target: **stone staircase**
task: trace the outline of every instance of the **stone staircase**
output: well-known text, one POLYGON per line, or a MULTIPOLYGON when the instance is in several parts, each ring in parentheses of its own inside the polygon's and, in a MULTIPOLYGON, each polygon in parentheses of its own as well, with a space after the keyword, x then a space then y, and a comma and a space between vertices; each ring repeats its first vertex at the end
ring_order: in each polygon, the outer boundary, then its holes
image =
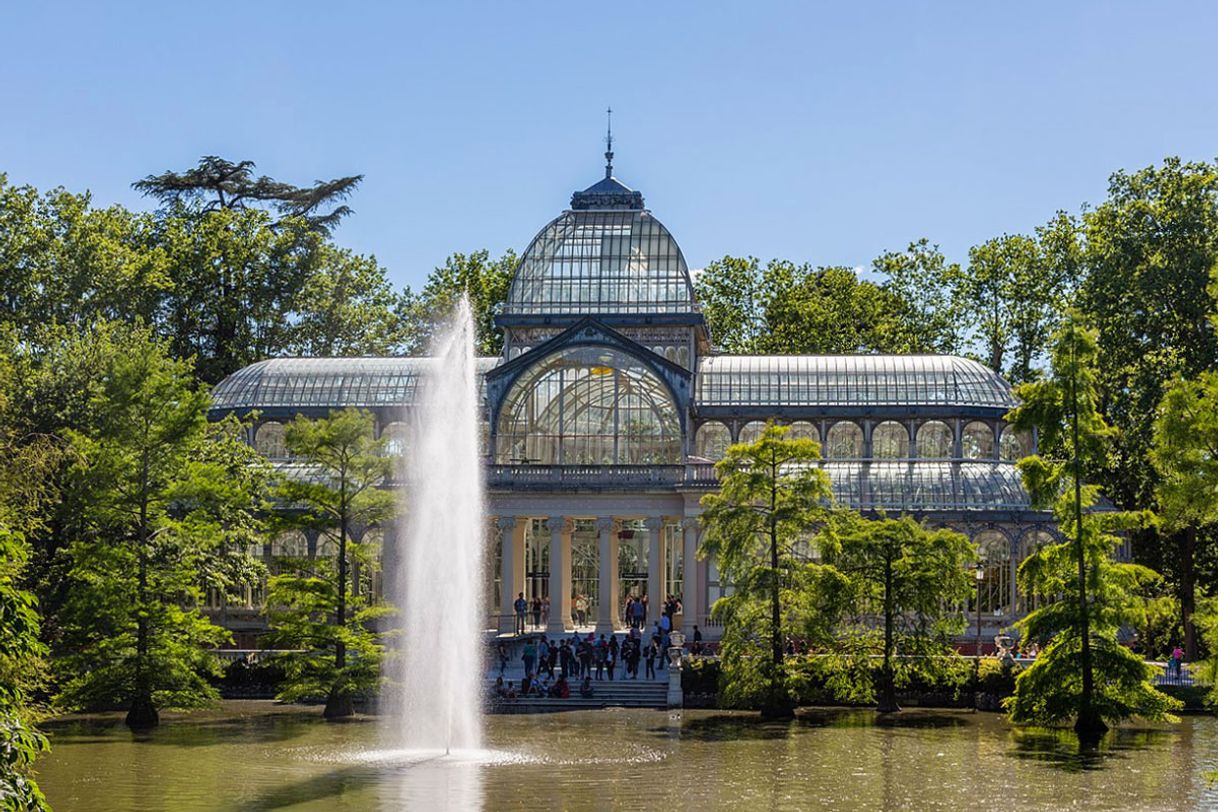
MULTIPOLYGON (((487 709, 493 713, 534 713, 573 710, 585 710, 612 707, 661 709, 667 707, 668 674, 666 670, 659 672, 661 679, 651 680, 592 680, 593 695, 590 699, 579 696, 577 682, 572 683, 572 695, 566 699, 530 697, 507 700, 490 699, 487 709)), ((488 681, 487 693, 492 696, 495 680, 492 676, 488 681)), ((514 683, 519 688, 520 682, 518 677, 514 683)))

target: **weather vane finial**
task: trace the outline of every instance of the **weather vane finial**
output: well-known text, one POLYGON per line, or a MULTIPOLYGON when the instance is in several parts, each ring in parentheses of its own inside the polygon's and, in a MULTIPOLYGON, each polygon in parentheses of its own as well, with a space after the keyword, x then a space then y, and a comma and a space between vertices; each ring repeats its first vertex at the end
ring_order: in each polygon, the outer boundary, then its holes
POLYGON ((607 110, 607 134, 606 139, 607 149, 605 153, 606 163, 606 178, 612 177, 612 162, 614 154, 612 148, 612 140, 611 122, 612 110, 610 106, 607 110))

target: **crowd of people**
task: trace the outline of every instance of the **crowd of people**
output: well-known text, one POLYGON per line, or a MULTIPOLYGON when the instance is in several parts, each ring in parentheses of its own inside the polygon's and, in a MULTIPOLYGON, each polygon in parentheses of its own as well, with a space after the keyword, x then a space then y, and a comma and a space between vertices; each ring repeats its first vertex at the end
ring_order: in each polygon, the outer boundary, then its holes
MULTIPOLYGON (((568 698, 572 693, 571 682, 578 682, 580 696, 590 697, 594 694, 593 683, 618 679, 638 680, 641 670, 645 679, 656 679, 667 667, 667 653, 671 644, 672 614, 680 610, 678 601, 672 611, 665 610, 646 636, 639 625, 632 624, 619 641, 618 634, 602 635, 574 633, 568 638, 553 640, 541 635, 526 637, 519 652, 524 674, 519 684, 505 678, 513 657, 511 648, 502 640, 496 647, 497 677, 493 692, 497 699, 529 697, 568 698)), ((691 642, 691 652, 698 653, 702 644, 701 632, 695 626, 691 642)))
MULTIPOLYGON (((519 635, 539 631, 548 620, 551 606, 549 596, 535 595, 530 599, 520 591, 512 606, 515 619, 514 634, 519 635)), ((628 628, 642 630, 648 615, 649 600, 647 595, 632 595, 627 595, 621 609, 621 619, 628 628)), ((591 603, 586 595, 576 594, 571 599, 571 616, 577 628, 587 626, 590 619, 589 613, 591 603)), ((683 609, 680 599, 670 594, 665 597, 661 619, 666 631, 672 631, 675 616, 682 613, 683 609)))

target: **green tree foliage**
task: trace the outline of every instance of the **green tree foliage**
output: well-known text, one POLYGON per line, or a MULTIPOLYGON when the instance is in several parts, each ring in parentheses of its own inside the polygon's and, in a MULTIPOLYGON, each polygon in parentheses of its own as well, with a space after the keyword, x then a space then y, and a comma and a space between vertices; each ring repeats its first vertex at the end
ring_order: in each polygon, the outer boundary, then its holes
POLYGON ((892 326, 891 352, 932 352, 955 354, 962 351, 964 340, 963 332, 968 320, 961 301, 962 272, 958 264, 948 262, 939 248, 923 238, 910 244, 904 252, 886 252, 872 262, 873 271, 885 278, 883 287, 901 302, 900 315, 892 326))
POLYGON ((1007 416, 1017 428, 1039 430, 1043 450, 1054 456, 1030 456, 1017 464, 1036 505, 1050 506, 1067 541, 1042 547, 1022 562, 1017 575, 1024 594, 1044 601, 1017 624, 1025 638, 1043 645, 1037 660, 1017 677, 1015 694, 1006 703, 1015 722, 1054 725, 1073 719, 1076 731, 1085 742, 1107 729, 1107 724, 1128 718, 1167 719, 1180 704, 1153 688, 1151 667, 1117 640, 1118 629, 1137 620, 1139 597, 1153 588, 1159 577, 1146 567, 1117 561, 1113 556, 1121 542, 1119 534, 1145 524, 1146 514, 1094 510, 1099 498, 1099 487, 1083 483, 1087 473, 1096 470, 1108 451, 1113 432, 1098 410, 1097 349, 1095 333, 1070 320, 1056 335, 1051 352, 1049 377, 1017 387, 1016 394, 1022 404, 1007 416))
POLYGON ((185 204, 204 212, 228 209, 243 210, 254 207, 272 208, 286 219, 301 219, 310 230, 328 234, 345 217, 353 212, 347 205, 338 205, 325 213, 319 210, 348 198, 363 179, 362 175, 342 177, 327 181, 317 181, 312 186, 298 187, 263 176, 254 176, 255 162, 247 160, 235 163, 215 156, 203 156, 197 166, 181 172, 169 171, 133 183, 131 187, 169 207, 185 204))
MULTIPOLYGON (((217 699, 206 677, 217 672, 218 661, 206 651, 227 639, 228 633, 210 623, 200 610, 202 572, 209 571, 209 557, 220 554, 241 555, 227 546, 235 516, 248 531, 256 521, 251 514, 257 503, 246 476, 231 476, 236 469, 251 462, 244 451, 237 460, 222 460, 225 449, 235 450, 241 445, 233 433, 207 424, 208 396, 193 383, 188 364, 169 358, 164 345, 145 333, 141 348, 110 359, 89 405, 95 417, 94 431, 66 430, 74 452, 69 499, 81 518, 78 532, 67 548, 69 594, 60 616, 63 627, 56 665, 60 687, 59 704, 72 708, 128 707, 127 724, 135 730, 158 724, 158 707, 197 707, 217 699)), ((213 567, 230 574, 243 568, 213 567)))
MULTIPOLYGON (((1156 474, 1150 458, 1156 409, 1168 383, 1177 379, 1195 379, 1201 372, 1218 368, 1218 343, 1206 317, 1213 311, 1213 299, 1204 294, 1218 256, 1218 168, 1212 163, 1186 163, 1171 157, 1159 164, 1132 173, 1118 172, 1110 177, 1107 200, 1083 216, 1085 278, 1079 290, 1078 307, 1098 329, 1099 360, 1096 385, 1101 409, 1121 437, 1097 475, 1107 494, 1122 508, 1142 509, 1154 506, 1156 474)), ((1144 536, 1145 543, 1135 547, 1143 561, 1173 576, 1174 545, 1159 546, 1154 536, 1144 536)))
POLYGON ((284 479, 277 488, 281 502, 301 509, 283 519, 284 526, 318 531, 333 542, 335 557, 272 576, 267 601, 271 629, 270 640, 275 647, 298 651, 283 658, 287 677, 279 698, 290 701, 309 696, 327 696, 324 718, 337 719, 353 715, 352 694, 375 687, 379 677, 379 664, 383 646, 368 624, 389 610, 384 606, 369 606, 367 593, 356 593, 350 576, 352 561, 358 557, 367 568, 375 565, 375 553, 352 542, 352 529, 377 525, 392 517, 394 494, 381 487, 392 472, 393 459, 385 453, 385 440, 375 437, 372 414, 348 408, 316 421, 298 417, 285 430, 285 444, 306 468, 307 475, 284 479))
POLYGON ((7 812, 36 812, 50 809, 31 774, 34 760, 49 748, 46 739, 34 726, 36 719, 29 692, 38 686, 45 649, 39 638, 39 619, 33 595, 19 586, 22 569, 27 557, 24 539, 0 524, 0 808, 7 812))
POLYGON ((0 322, 21 340, 29 340, 48 323, 78 327, 106 319, 153 322, 159 316, 164 296, 173 286, 168 256, 154 244, 155 220, 151 215, 136 215, 118 206, 101 209, 92 208, 90 195, 72 193, 58 188, 41 195, 30 186, 14 186, 0 173, 0 322))
MULTIPOLYGON (((711 263, 695 278, 695 287, 714 342, 723 351, 733 353, 835 353, 866 352, 925 352, 948 348, 953 342, 950 332, 936 333, 941 327, 954 325, 954 319, 919 315, 921 307, 930 307, 930 297, 908 302, 897 290, 860 279, 851 268, 801 266, 785 260, 772 260, 763 267, 757 259, 728 257, 711 263)), ((884 264, 902 281, 913 274, 902 269, 918 267, 943 257, 923 245, 923 252, 912 258, 901 255, 887 255, 884 264)))
POLYGON ((822 561, 843 575, 848 585, 844 595, 845 632, 834 648, 837 656, 853 663, 849 671, 856 679, 836 685, 841 700, 873 702, 877 694, 872 676, 878 676, 878 701, 881 712, 897 711, 896 688, 916 677, 928 675, 950 662, 952 638, 963 630, 965 620, 960 608, 971 592, 971 580, 965 567, 975 556, 975 549, 964 535, 948 529, 929 530, 911 517, 866 519, 854 514, 839 515, 822 536, 822 561), (870 668, 871 658, 878 654, 883 662, 878 675, 870 668))
POLYGON ((1004 373, 1016 383, 1034 379, 1037 362, 1058 322, 1070 278, 1065 275, 1072 269, 1060 252, 1068 250, 1070 220, 1059 217, 1043 230, 1043 236, 1051 244, 1052 252, 1047 255, 1038 239, 1023 235, 1004 235, 970 249, 968 270, 961 280, 961 298, 969 305, 961 311, 972 315, 971 323, 984 360, 996 372, 1004 373))
POLYGON ((134 214, 119 207, 92 209, 89 196, 55 190, 41 195, 30 187, 11 187, 0 176, 0 320, 19 342, 36 343, 46 338, 48 325, 81 331, 108 320, 149 326, 157 336, 168 339, 176 357, 196 359, 198 377, 211 384, 250 362, 283 354, 377 354, 399 352, 409 336, 405 297, 392 291, 382 267, 373 260, 336 247, 303 216, 275 217, 259 208, 170 205, 154 214, 134 214))
POLYGON ((1214 530, 1218 523, 1218 372, 1203 372, 1195 380, 1178 380, 1168 385, 1160 404, 1154 426, 1154 443, 1150 456, 1160 477, 1156 489, 1162 526, 1169 534, 1166 539, 1178 545, 1175 555, 1180 619, 1186 658, 1195 659, 1199 652, 1195 622, 1198 558, 1213 563, 1215 555, 1214 530))
POLYGON ((769 424, 755 443, 733 445, 716 465, 721 491, 702 497, 704 537, 699 556, 714 556, 721 576, 734 586, 733 594, 716 602, 712 612, 726 623, 722 646, 727 701, 759 701, 764 715, 772 716, 790 715, 793 708, 784 662, 784 642, 790 634, 806 634, 823 616, 814 604, 839 592, 833 573, 811 562, 810 540, 815 528, 827 518, 832 495, 827 475, 813 463, 821 457, 816 440, 787 438, 788 428, 769 424))
POLYGON ((450 255, 443 266, 434 269, 417 295, 408 295, 407 313, 411 331, 406 343, 409 352, 416 354, 426 353, 435 334, 443 325, 462 295, 468 296, 476 327, 477 352, 484 355, 496 355, 503 349, 503 335, 494 325, 494 318, 506 300, 518 259, 511 249, 498 258, 491 258, 488 251, 484 249, 469 254, 457 253, 450 255))
POLYGON ((394 291, 383 268, 371 257, 362 256, 328 243, 319 243, 313 250, 308 262, 308 272, 293 298, 292 309, 296 315, 282 345, 287 354, 295 356, 317 357, 388 355, 401 352, 408 343, 414 330, 408 294, 394 291))
POLYGON ((753 257, 742 258, 726 256, 712 262, 694 276, 695 291, 713 341, 718 349, 725 353, 742 354, 753 352, 763 332, 764 326, 765 294, 763 290, 763 273, 758 259, 753 257))

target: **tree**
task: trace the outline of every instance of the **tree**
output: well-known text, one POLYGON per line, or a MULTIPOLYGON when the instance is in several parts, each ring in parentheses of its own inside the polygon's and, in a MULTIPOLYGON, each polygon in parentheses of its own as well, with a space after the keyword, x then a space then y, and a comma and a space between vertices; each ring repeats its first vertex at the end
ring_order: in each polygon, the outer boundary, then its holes
POLYGON ((233 513, 255 509, 255 496, 230 475, 234 466, 216 462, 215 438, 206 419, 208 396, 193 383, 188 363, 168 358, 167 348, 145 332, 142 348, 111 359, 90 405, 95 415, 94 431, 66 430, 74 455, 68 500, 81 516, 79 531, 67 549, 69 594, 62 612, 63 636, 56 665, 60 679, 59 703, 69 708, 129 707, 125 723, 134 730, 157 726, 161 707, 192 707, 208 704, 218 697, 205 678, 217 672, 219 662, 206 650, 226 640, 229 633, 212 624, 201 614, 201 572, 206 571, 208 558, 223 545, 233 513))
POLYGON ((1177 563, 1178 580, 1177 589, 1185 655, 1192 661, 1199 653, 1195 621, 1198 547, 1205 545, 1208 559, 1213 560, 1212 534, 1205 533, 1218 523, 1218 372, 1204 372, 1193 380, 1179 380, 1167 386, 1154 425, 1154 441, 1151 457, 1159 477, 1156 492, 1162 526, 1178 544, 1177 563))
MULTIPOLYGON (((756 258, 741 259, 728 256, 710 264, 695 277, 695 287, 712 337, 719 349, 733 353, 825 353, 941 351, 953 346, 954 319, 939 313, 920 315, 933 299, 929 294, 915 302, 903 298, 908 291, 896 284, 882 286, 859 278, 854 269, 842 267, 818 267, 775 259, 762 266, 756 258)), ((910 250, 921 248, 916 255, 886 255, 876 262, 912 290, 915 271, 942 262, 942 255, 917 243, 910 250)), ((950 276, 950 269, 940 271, 950 276)))
POLYGON ((1036 238, 1023 235, 1002 235, 970 249, 968 272, 963 278, 961 295, 968 304, 962 311, 973 315, 971 321, 985 361, 995 372, 1006 374, 1016 383, 1034 379, 1036 362, 1058 321, 1072 268, 1066 261, 1069 257, 1070 219, 1060 216, 1040 233, 1052 245, 1052 262, 1036 238))
POLYGON ((790 263, 774 261, 767 266, 762 284, 767 292, 764 301, 764 328, 756 343, 757 351, 777 353, 843 353, 895 351, 897 342, 902 341, 899 318, 905 307, 896 296, 871 282, 859 279, 852 268, 797 266, 790 263))
POLYGON ((384 270, 375 260, 323 242, 316 247, 308 262, 309 271, 293 298, 292 308, 297 314, 285 340, 285 350, 292 355, 315 357, 388 355, 400 352, 409 340, 413 330, 409 312, 410 300, 407 294, 394 292, 384 270))
POLYGON ((342 177, 327 181, 316 181, 312 186, 298 187, 263 176, 254 176, 255 162, 247 160, 235 163, 215 156, 203 156, 196 167, 181 172, 167 171, 159 175, 151 175, 132 184, 133 188, 145 195, 153 197, 169 208, 183 203, 197 206, 199 211, 208 212, 228 209, 243 210, 259 204, 267 205, 287 219, 301 219, 313 230, 328 235, 341 220, 353 212, 347 205, 339 205, 324 214, 320 209, 346 199, 364 179, 362 175, 342 177))
POLYGON ((510 250, 493 260, 486 249, 467 254, 457 253, 448 256, 444 265, 433 269, 418 296, 407 293, 409 322, 413 331, 407 341, 408 351, 415 353, 427 352, 435 334, 463 295, 468 297, 476 326, 477 353, 488 355, 498 354, 503 348, 503 335, 494 325, 494 318, 507 298, 510 286, 518 261, 516 254, 510 250))
POLYGON ((896 319, 891 340, 893 352, 929 352, 956 354, 962 350, 964 326, 967 322, 960 300, 962 274, 958 263, 948 263, 937 245, 932 245, 926 237, 911 243, 904 252, 886 252, 872 262, 873 271, 885 278, 884 289, 895 295, 901 303, 900 317, 896 319))
POLYGON ((763 325, 763 311, 760 261, 754 257, 743 258, 724 256, 694 274, 694 287, 711 337, 719 351, 735 354, 754 352, 763 325))
MULTIPOLYGON (((1084 277, 1078 292, 1078 308, 1097 329, 1099 353, 1096 385, 1101 409, 1121 438, 1095 475, 1107 494, 1122 509, 1146 509, 1155 506, 1156 471, 1150 461, 1155 415, 1166 385, 1177 379, 1194 379, 1202 372, 1218 368, 1218 342, 1207 317, 1213 310, 1213 300, 1205 291, 1218 257, 1218 166, 1209 162, 1185 162, 1169 157, 1160 164, 1129 173, 1122 171, 1110 176, 1107 200, 1082 217, 1084 277)), ((1178 581, 1174 563, 1176 544, 1163 544, 1157 533, 1143 532, 1134 537, 1137 558, 1178 581)))
MULTIPOLYGON (((934 671, 943 658, 953 653, 952 638, 963 630, 965 620, 959 608, 967 599, 972 585, 965 565, 975 558, 975 549, 964 535, 948 529, 929 530, 911 517, 869 519, 847 513, 831 524, 833 531, 825 534, 821 559, 847 579, 846 601, 852 628, 839 648, 869 660, 878 649, 882 657, 878 710, 885 712, 897 711, 896 686, 914 674, 934 671), (903 657, 895 658, 898 648, 903 657)), ((871 668, 852 669, 862 680, 850 688, 852 698, 869 697, 875 693, 870 683, 871 668)))
POLYGON ((827 475, 813 464, 819 459, 819 443, 810 439, 788 439, 788 428, 769 423, 755 443, 733 445, 716 465, 721 490, 702 497, 704 537, 699 557, 714 556, 721 576, 735 587, 732 595, 718 600, 712 611, 726 622, 723 646, 724 675, 731 691, 742 692, 759 683, 762 687, 762 714, 768 717, 790 716, 793 708, 784 667, 784 616, 790 629, 799 603, 815 593, 807 588, 809 580, 833 577, 809 561, 808 544, 816 526, 824 523, 832 496, 827 475), (768 655, 758 648, 761 642, 767 643, 768 655))
POLYGON ((163 298, 172 285, 167 257, 153 244, 154 218, 150 215, 134 214, 118 206, 93 209, 90 194, 75 194, 59 188, 41 194, 31 186, 12 186, 0 173, 0 321, 25 341, 49 324, 79 328, 106 319, 153 322, 157 318, 163 298))
POLYGON ((1179 704, 1152 687, 1152 669, 1117 640, 1118 629, 1136 616, 1138 595, 1153 587, 1159 576, 1143 566, 1115 561, 1113 556, 1121 540, 1118 534, 1145 524, 1146 514, 1115 511, 1095 512, 1100 489, 1083 483, 1086 472, 1095 470, 1107 452, 1113 432, 1098 411, 1096 334, 1071 319, 1056 335, 1051 351, 1049 377, 1016 388, 1021 404, 1006 417, 1017 428, 1039 430, 1042 451, 1055 456, 1030 456, 1017 463, 1035 505, 1050 506, 1067 541, 1044 546, 1020 563, 1018 577, 1025 594, 1046 600, 1017 624, 1025 638, 1045 644, 1035 663, 1016 678, 1015 694, 1006 701, 1013 722, 1055 725, 1072 718, 1081 742, 1093 742, 1110 724, 1133 716, 1166 720, 1179 704))
POLYGON ((277 491, 282 504, 298 506, 302 512, 286 517, 284 526, 315 530, 333 540, 336 551, 333 561, 323 560, 316 568, 282 573, 270 578, 267 604, 271 627, 270 641, 277 647, 301 650, 283 658, 288 677, 279 697, 290 701, 306 696, 327 695, 324 717, 331 720, 353 716, 352 694, 376 685, 381 647, 367 624, 388 610, 367 605, 366 595, 355 595, 349 575, 353 555, 362 555, 370 566, 375 558, 353 545, 351 531, 356 527, 371 527, 392 517, 394 494, 381 487, 392 472, 393 459, 385 453, 385 440, 374 436, 374 419, 370 413, 348 408, 322 419, 311 420, 298 416, 285 430, 285 445, 307 470, 307 476, 284 477, 277 491))
POLYGON ((7 812, 36 812, 50 809, 31 773, 34 760, 49 748, 47 740, 34 726, 35 716, 32 706, 31 690, 38 687, 43 668, 41 660, 46 648, 39 639, 39 618, 34 597, 18 585, 27 556, 24 539, 0 524, 0 807, 7 812))

